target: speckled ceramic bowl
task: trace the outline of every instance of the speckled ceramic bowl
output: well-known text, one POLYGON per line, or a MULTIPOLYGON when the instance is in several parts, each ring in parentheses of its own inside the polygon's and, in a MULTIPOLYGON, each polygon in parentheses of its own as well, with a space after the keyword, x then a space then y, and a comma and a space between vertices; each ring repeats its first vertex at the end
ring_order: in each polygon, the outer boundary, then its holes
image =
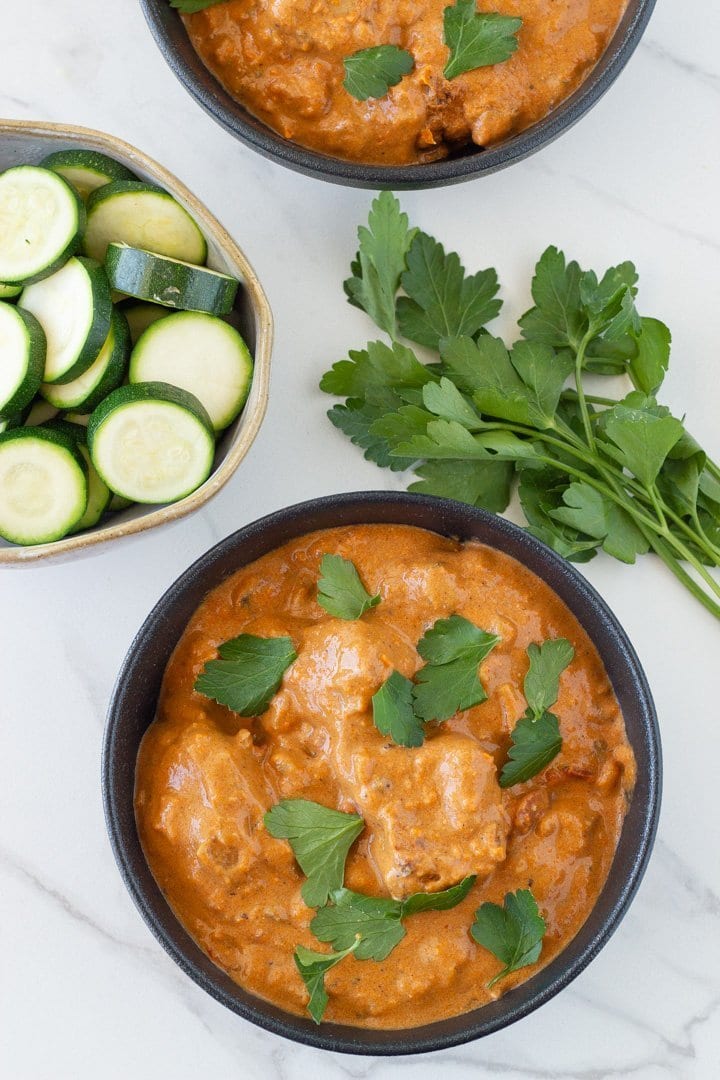
POLYGON ((96 150, 117 160, 143 179, 162 186, 189 211, 208 242, 208 265, 239 279, 242 283, 235 306, 239 329, 253 354, 255 363, 252 387, 243 412, 219 439, 213 471, 207 481, 191 494, 175 503, 161 507, 134 506, 113 515, 92 528, 52 543, 24 547, 11 545, 0 539, 0 566, 31 564, 41 559, 69 557, 109 541, 118 540, 180 518, 203 506, 229 479, 247 453, 260 427, 267 404, 273 328, 269 304, 258 279, 241 250, 220 224, 181 182, 159 164, 132 146, 107 134, 83 128, 42 122, 0 120, 0 171, 22 163, 37 163, 51 152, 69 148, 96 150))
POLYGON ((574 979, 603 947, 623 917, 641 881, 652 848, 659 814, 661 787, 661 751, 655 710, 646 678, 628 638, 607 605, 575 568, 526 532, 502 518, 464 504, 438 498, 401 493, 373 492, 339 495, 295 505, 264 518, 232 534, 196 561, 161 598, 133 641, 118 677, 110 705, 104 740, 102 782, 107 825, 116 860, 128 890, 152 932, 181 969, 212 996, 239 1015, 276 1034, 331 1051, 377 1055, 411 1054, 450 1047, 488 1034, 509 1025, 543 1004, 574 979), (534 976, 489 1005, 453 1018, 412 1029, 378 1030, 328 1023, 317 1026, 309 1017, 290 1014, 246 991, 215 966, 178 922, 150 872, 138 836, 133 806, 136 760, 141 739, 154 717, 165 667, 189 620, 207 593, 243 566, 292 539, 317 529, 364 523, 409 524, 461 539, 475 539, 513 556, 551 586, 578 619, 599 652, 614 687, 637 762, 637 782, 607 882, 588 920, 565 950, 534 976))
POLYGON ((551 142, 581 119, 613 84, 639 43, 655 4, 655 0, 629 0, 626 10, 605 52, 579 88, 547 116, 529 128, 486 150, 470 145, 439 162, 398 166, 367 165, 338 158, 305 148, 282 137, 233 98, 207 69, 194 50, 179 14, 167 0, 140 0, 150 29, 170 68, 193 97, 221 126, 247 145, 267 157, 304 174, 344 185, 369 188, 414 189, 448 185, 495 172, 529 156, 551 142))

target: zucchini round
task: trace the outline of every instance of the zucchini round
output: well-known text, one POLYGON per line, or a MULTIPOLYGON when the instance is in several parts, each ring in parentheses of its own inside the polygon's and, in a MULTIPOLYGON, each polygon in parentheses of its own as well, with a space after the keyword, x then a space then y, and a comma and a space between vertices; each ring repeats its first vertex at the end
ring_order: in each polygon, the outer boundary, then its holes
POLYGON ((8 300, 19 295, 22 290, 22 285, 9 285, 0 283, 0 299, 8 300))
POLYGON ((3 223, 0 250, 0 280, 6 286, 30 284, 52 275, 72 255, 79 249, 86 218, 83 203, 70 185, 53 171, 35 166, 24 165, 9 169, 0 176, 0 219, 3 223))
POLYGON ((43 381, 47 383, 66 383, 75 380, 93 364, 107 338, 110 328, 112 308, 109 285, 104 269, 94 261, 80 257, 73 257, 58 271, 50 277, 24 289, 18 305, 36 316, 44 331, 47 341, 46 363, 43 381))
POLYGON ((82 199, 86 200, 91 192, 108 183, 118 180, 136 180, 137 178, 129 169, 112 159, 98 152, 79 149, 69 149, 55 152, 49 155, 41 162, 41 166, 57 173, 70 183, 82 199))
POLYGON ((170 383, 193 394, 205 407, 216 432, 228 426, 239 413, 247 398, 253 370, 253 361, 243 339, 234 328, 215 316, 194 312, 178 312, 150 326, 140 338, 132 351, 128 376, 131 384, 155 381, 170 383))
POLYGON ((99 262, 104 261, 108 244, 112 242, 123 242, 135 247, 148 247, 157 253, 199 264, 204 263, 207 253, 207 245, 200 230, 190 215, 176 200, 160 187, 140 182, 115 181, 97 190, 90 195, 87 206, 87 226, 84 238, 84 251, 99 262))
POLYGON ((129 303, 123 306, 122 310, 128 322, 132 345, 136 343, 143 332, 153 323, 167 317, 172 312, 164 307, 151 303, 138 302, 140 303, 129 303))
POLYGON ((87 505, 84 513, 70 531, 75 533, 91 527, 97 523, 108 508, 111 498, 111 493, 93 466, 87 445, 87 433, 85 427, 65 418, 51 421, 42 430, 60 432, 72 440, 83 458, 87 471, 88 490, 87 505))
POLYGON ((88 445, 94 466, 111 491, 134 502, 151 504, 175 502, 191 493, 206 480, 212 468, 214 456, 214 434, 209 417, 197 398, 183 390, 165 383, 151 382, 117 388, 92 412, 88 426, 88 445))
POLYGON ((88 414, 113 390, 123 381, 130 352, 130 336, 126 319, 120 311, 113 308, 109 333, 97 357, 86 371, 71 382, 55 383, 43 383, 39 391, 49 403, 62 410, 79 409, 88 414))
POLYGON ((86 466, 76 444, 66 433, 24 426, 0 435, 0 536, 14 543, 25 545, 46 543, 62 538, 75 526, 85 512, 88 499, 88 486, 86 466))
POLYGON ((39 323, 32 314, 17 307, 0 301, 0 416, 21 413, 32 401, 38 391, 45 367, 46 344, 45 335, 39 323))
POLYGON ((234 279, 222 273, 142 249, 112 242, 107 249, 105 266, 112 287, 123 293, 164 306, 186 311, 195 311, 218 315, 228 314, 232 309, 239 283, 234 279))

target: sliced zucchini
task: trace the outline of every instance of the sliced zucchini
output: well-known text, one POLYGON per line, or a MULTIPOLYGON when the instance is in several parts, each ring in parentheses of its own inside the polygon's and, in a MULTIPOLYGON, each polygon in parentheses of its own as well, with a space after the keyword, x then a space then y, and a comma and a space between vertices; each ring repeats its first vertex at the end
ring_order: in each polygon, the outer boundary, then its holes
POLYGON ((121 511, 133 505, 133 501, 113 493, 107 510, 112 513, 121 511))
POLYGON ((93 464, 111 491, 134 502, 154 504, 174 502, 188 495, 206 480, 212 468, 214 455, 214 435, 210 419, 200 402, 190 393, 165 383, 151 382, 117 388, 92 413, 88 427, 88 443, 93 464))
POLYGON ((228 426, 239 413, 247 398, 253 370, 253 361, 243 339, 234 328, 215 316, 194 312, 179 312, 150 326, 141 337, 132 351, 128 378, 131 384, 153 381, 167 382, 188 391, 201 401, 209 415, 216 432, 228 426))
POLYGON ((52 276, 24 289, 18 304, 35 315, 44 330, 47 341, 47 350, 44 383, 66 383, 75 380, 93 364, 107 338, 110 328, 112 308, 109 284, 104 270, 94 261, 80 257, 73 257, 52 276))
POLYGON ((29 427, 35 427, 46 423, 56 417, 57 417, 59 410, 41 399, 37 399, 33 404, 24 422, 24 426, 29 427))
POLYGON ((25 545, 46 543, 62 538, 75 526, 85 512, 88 499, 88 486, 86 466, 77 446, 67 434, 40 428, 22 427, 0 435, 0 536, 15 543, 25 545))
POLYGON ((134 345, 145 330, 153 323, 167 317, 171 312, 167 308, 151 303, 130 303, 122 307, 122 311, 128 322, 132 344, 134 345))
POLYGON ((87 428, 90 414, 82 414, 70 411, 63 414, 61 418, 67 422, 87 428))
POLYGON ((199 264, 204 263, 207 253, 207 247, 204 237, 192 218, 177 201, 160 187, 140 182, 116 181, 98 189, 89 196, 87 208, 88 218, 84 241, 85 252, 100 262, 104 261, 108 243, 121 242, 138 247, 149 248, 157 253, 199 264))
POLYGON ((111 243, 107 249, 105 265, 112 287, 131 296, 176 309, 222 315, 231 312, 239 284, 236 280, 222 273, 120 243, 111 243))
POLYGON ((137 178, 129 169, 112 159, 98 152, 79 149, 67 149, 50 154, 41 162, 41 166, 54 171, 68 181, 84 201, 91 192, 108 183, 118 180, 136 180, 137 178))
POLYGON ((130 352, 130 336, 126 319, 120 311, 113 308, 109 333, 96 359, 87 370, 71 382, 63 383, 42 383, 40 394, 51 404, 62 410, 80 408, 88 414, 113 390, 120 385, 124 377, 130 352))
POLYGON ((84 461, 87 469, 88 489, 87 505, 84 513, 77 523, 72 527, 71 532, 75 533, 91 527, 97 523, 108 508, 112 496, 110 491, 93 466, 87 445, 87 431, 82 425, 64 419, 50 421, 43 430, 56 431, 66 435, 74 442, 84 461))
POLYGON ((22 285, 9 285, 0 283, 0 299, 8 300, 19 295, 22 290, 22 285))
POLYGON ((51 275, 80 247, 81 235, 85 225, 85 209, 77 194, 65 180, 50 170, 34 166, 24 165, 7 170, 0 177, 0 281, 7 286, 33 283, 51 275))
POLYGON ((0 416, 17 414, 30 405, 38 390, 44 373, 46 348, 45 335, 38 321, 32 314, 17 307, 0 301, 0 416))
POLYGON ((23 424, 22 414, 15 414, 11 416, 0 417, 0 434, 18 427, 23 424))

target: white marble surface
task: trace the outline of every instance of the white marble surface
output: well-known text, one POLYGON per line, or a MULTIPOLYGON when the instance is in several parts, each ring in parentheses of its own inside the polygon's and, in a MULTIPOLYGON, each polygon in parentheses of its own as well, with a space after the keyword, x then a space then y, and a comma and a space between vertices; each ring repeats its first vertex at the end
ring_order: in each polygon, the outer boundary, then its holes
MULTIPOLYGON (((135 0, 5 1, 0 50, 0 116, 87 124, 120 135, 162 161, 203 198, 244 247, 266 285, 277 322, 273 386, 267 420, 249 458, 229 486, 195 518, 71 564, 5 572, 0 579, 0 1073, 7 1080, 194 1080, 198 1077, 289 1080, 404 1077, 408 1080, 468 1080, 472 1077, 665 1080, 668 1076, 712 1080, 720 1075, 720 938, 718 626, 653 559, 628 569, 603 556, 585 569, 630 631, 654 688, 662 724, 667 768, 660 838, 647 876, 628 918, 600 956, 569 989, 534 1015, 483 1042, 424 1058, 377 1060, 328 1055, 281 1041, 227 1012, 188 981, 155 943, 124 891, 106 840, 99 792, 99 750, 106 703, 126 646, 154 601, 193 558, 235 527, 292 501, 334 491, 400 484, 372 466, 323 419, 327 401, 316 388, 320 371, 370 331, 365 318, 345 304, 340 286, 370 194, 311 182, 264 161, 223 133, 184 93, 156 51, 135 0)), ((598 269, 630 256, 641 269, 641 307, 671 323, 675 356, 664 394, 676 412, 687 412, 694 433, 719 455, 720 93, 720 8, 710 0, 684 5, 661 0, 644 42, 615 87, 582 123, 549 149, 511 171, 454 189, 403 195, 410 217, 462 252, 468 266, 497 265, 509 314, 525 309, 533 258, 551 241, 598 269)))

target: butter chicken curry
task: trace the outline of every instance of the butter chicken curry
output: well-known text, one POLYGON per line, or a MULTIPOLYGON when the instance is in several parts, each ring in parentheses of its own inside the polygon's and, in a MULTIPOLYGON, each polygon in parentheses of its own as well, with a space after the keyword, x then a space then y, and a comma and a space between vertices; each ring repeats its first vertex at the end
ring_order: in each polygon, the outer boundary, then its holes
MULTIPOLYGON (((226 0, 184 17, 186 28, 199 57, 230 94, 283 137, 326 154, 358 162, 393 165, 436 160, 471 142, 486 148, 537 122, 578 88, 603 53, 625 9, 627 0, 477 0, 396 0, 226 0), (361 101, 346 83, 345 61, 378 46, 392 49, 407 60, 373 96, 361 101), (498 52, 498 18, 515 28, 498 52), (490 17, 497 21, 481 26, 472 20, 490 17)), ((376 75, 384 69, 364 54, 365 67, 376 75)))
POLYGON ((370 525, 325 530, 299 538, 238 571, 209 595, 192 618, 167 667, 158 712, 140 748, 136 779, 136 815, 144 851, 156 879, 180 921, 212 960, 244 988, 293 1013, 312 1012, 329 1020, 375 1028, 407 1028, 453 1016, 483 1005, 536 972, 567 945, 588 917, 608 874, 634 783, 635 763, 616 698, 597 652, 572 614, 547 585, 511 557, 479 543, 454 541, 413 527, 370 525), (510 958, 497 941, 497 918, 525 942, 510 958), (327 970, 323 985, 307 973, 318 958, 327 970))

